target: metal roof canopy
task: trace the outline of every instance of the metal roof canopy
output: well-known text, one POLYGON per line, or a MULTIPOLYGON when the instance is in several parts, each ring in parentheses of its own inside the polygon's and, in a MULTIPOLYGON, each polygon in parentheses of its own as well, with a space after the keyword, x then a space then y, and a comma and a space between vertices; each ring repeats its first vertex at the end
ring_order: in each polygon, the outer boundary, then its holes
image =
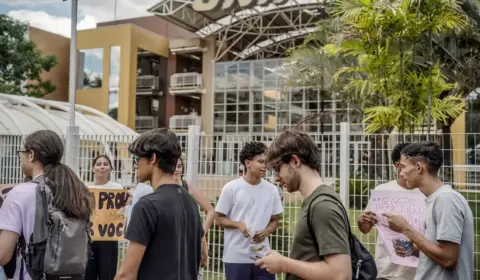
MULTIPOLYGON (((40 129, 49 129, 54 131, 60 135, 65 135, 71 108, 70 103, 22 96, 0 94, 0 135, 26 135, 34 132, 40 129)), ((129 135, 134 136, 138 134, 128 127, 116 121, 107 115, 95 109, 81 105, 76 104, 75 108, 76 122, 80 129, 80 135, 96 136, 101 135, 109 135, 122 136, 129 135)))
MULTIPOLYGON (((195 11, 192 6, 194 0, 163 0, 148 10, 148 11, 161 17, 204 38, 216 34, 219 45, 214 60, 219 60, 229 52, 236 56, 234 60, 252 58, 261 59, 279 57, 284 57, 288 49, 302 42, 305 37, 314 30, 317 21, 324 18, 324 12, 325 0, 289 0, 284 4, 276 4, 272 3, 265 6, 258 6, 248 9, 241 8, 237 2, 229 9, 221 9, 206 13, 195 11)), ((226 0, 224 5, 228 5, 231 1, 226 0)))

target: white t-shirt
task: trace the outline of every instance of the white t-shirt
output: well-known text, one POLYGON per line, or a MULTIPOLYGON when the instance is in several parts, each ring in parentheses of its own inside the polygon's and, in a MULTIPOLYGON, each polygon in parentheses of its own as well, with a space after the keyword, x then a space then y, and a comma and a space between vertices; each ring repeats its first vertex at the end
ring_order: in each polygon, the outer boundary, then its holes
MULTIPOLYGON (((223 188, 220 197, 216 206, 216 212, 224 214, 232 221, 241 222, 245 223, 249 229, 256 231, 263 230, 267 227, 273 215, 277 215, 283 212, 283 207, 277 187, 267 181, 262 179, 258 185, 252 185, 246 182, 242 176, 226 184, 223 188)), ((228 263, 253 263, 249 239, 245 237, 241 231, 237 229, 225 229, 224 234, 224 245, 223 262, 228 263)), ((270 246, 268 238, 265 241, 265 246, 262 250, 254 255, 262 256, 270 250, 270 246)))
POLYGON ((133 208, 140 198, 151 193, 153 193, 153 188, 149 185, 142 183, 140 183, 135 187, 132 199, 132 204, 127 206, 127 225, 129 223, 133 208))
POLYGON ((122 185, 118 183, 112 181, 108 181, 106 184, 102 185, 90 185, 89 188, 104 189, 124 189, 122 185))
MULTIPOLYGON (((377 278, 384 278, 394 280, 413 280, 416 272, 416 268, 399 265, 392 263, 390 257, 388 253, 385 249, 380 235, 377 236, 375 255, 375 261, 377 266, 378 274, 377 278)), ((395 180, 379 185, 374 190, 385 191, 396 191, 417 192, 422 193, 418 190, 420 189, 408 190, 402 187, 395 180)))

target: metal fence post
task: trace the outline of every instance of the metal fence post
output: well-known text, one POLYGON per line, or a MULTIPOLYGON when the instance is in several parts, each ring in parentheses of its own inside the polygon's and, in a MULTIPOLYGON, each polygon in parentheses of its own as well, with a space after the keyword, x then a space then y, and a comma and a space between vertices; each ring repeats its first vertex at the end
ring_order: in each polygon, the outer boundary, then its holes
POLYGON ((350 178, 349 158, 349 148, 350 137, 349 124, 343 121, 340 125, 340 185, 340 197, 346 209, 349 209, 349 184, 350 178))
POLYGON ((67 132, 65 142, 65 164, 71 168, 79 176, 79 155, 80 143, 79 126, 72 126, 68 125, 67 128, 67 132))
POLYGON ((187 145, 187 166, 186 177, 187 181, 195 185, 198 185, 198 175, 199 163, 200 141, 200 126, 190 125, 188 126, 187 145))

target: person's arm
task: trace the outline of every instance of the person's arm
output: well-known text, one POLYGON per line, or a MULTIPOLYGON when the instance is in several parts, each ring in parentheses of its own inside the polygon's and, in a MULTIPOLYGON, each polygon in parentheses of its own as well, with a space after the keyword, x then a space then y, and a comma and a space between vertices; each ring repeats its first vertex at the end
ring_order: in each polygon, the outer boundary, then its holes
POLYGON ((279 223, 279 215, 283 212, 283 208, 279 192, 277 188, 273 185, 272 184, 272 188, 274 191, 274 198, 272 211, 272 215, 268 225, 264 230, 256 232, 253 238, 255 242, 259 243, 264 241, 267 237, 275 232, 278 227, 279 223))
POLYGON ((5 200, 0 209, 0 266, 7 264, 11 259, 14 253, 17 242, 19 237, 22 232, 22 215, 21 210, 17 202, 21 200, 21 194, 17 193, 13 188, 9 193, 5 200))
POLYGON ((384 214, 388 219, 389 226, 392 230, 403 233, 406 236, 430 259, 445 269, 451 270, 455 268, 457 264, 459 253, 459 246, 463 232, 463 218, 465 214, 465 207, 459 198, 453 193, 443 193, 438 196, 435 202, 434 211, 433 215, 437 223, 437 235, 435 238, 437 242, 433 242, 426 239, 418 232, 402 217, 398 215, 392 215, 384 214))
POLYGON ((155 233, 156 226, 158 223, 156 211, 154 206, 149 200, 139 200, 133 208, 132 218, 129 225, 125 236, 130 242, 125 258, 114 280, 132 280, 137 278, 139 268, 145 252, 146 248, 150 241, 151 236, 155 233))
POLYGON ((210 201, 195 185, 188 182, 188 189, 189 191, 196 201, 200 206, 203 211, 205 211, 205 220, 203 226, 203 227, 205 234, 207 234, 213 223, 215 218, 215 211, 210 201))
POLYGON ((350 255, 344 254, 337 254, 331 255, 325 257, 324 261, 318 262, 307 262, 286 258, 285 267, 286 267, 285 272, 295 275, 302 279, 309 280, 348 280, 352 279, 351 273, 351 269, 345 269, 351 267, 351 260, 350 255))
POLYGON ((6 230, 0 230, 0 244, 2 244, 2 246, 0 246, 0 266, 3 266, 10 262, 11 258, 12 260, 13 255, 18 239, 20 235, 18 233, 6 230))
POLYGON ((202 252, 201 267, 205 267, 208 261, 208 243, 207 243, 205 235, 201 238, 202 250, 202 252))
POLYGON ((245 223, 231 220, 227 216, 231 209, 233 202, 232 194, 230 187, 227 183, 223 188, 216 206, 216 214, 214 222, 218 226, 225 229, 239 229, 247 238, 248 234, 248 231, 245 223))
POLYGON ((137 279, 138 272, 140 264, 143 258, 146 248, 146 246, 140 243, 133 241, 131 241, 128 247, 126 255, 121 267, 114 279, 117 280, 132 280, 137 279))

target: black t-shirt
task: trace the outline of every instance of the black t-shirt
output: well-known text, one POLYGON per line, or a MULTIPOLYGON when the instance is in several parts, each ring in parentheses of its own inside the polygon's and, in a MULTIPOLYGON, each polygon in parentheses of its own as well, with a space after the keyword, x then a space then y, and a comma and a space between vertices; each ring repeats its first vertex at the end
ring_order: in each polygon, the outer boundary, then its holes
POLYGON ((159 279, 166 280, 174 279, 191 280, 196 280, 200 266, 201 252, 201 240, 203 233, 199 212, 197 204, 188 192, 179 185, 170 184, 159 186, 154 192, 141 198, 134 206, 132 216, 126 234, 126 240, 135 241, 147 247, 140 266, 137 278, 141 280, 159 279))

